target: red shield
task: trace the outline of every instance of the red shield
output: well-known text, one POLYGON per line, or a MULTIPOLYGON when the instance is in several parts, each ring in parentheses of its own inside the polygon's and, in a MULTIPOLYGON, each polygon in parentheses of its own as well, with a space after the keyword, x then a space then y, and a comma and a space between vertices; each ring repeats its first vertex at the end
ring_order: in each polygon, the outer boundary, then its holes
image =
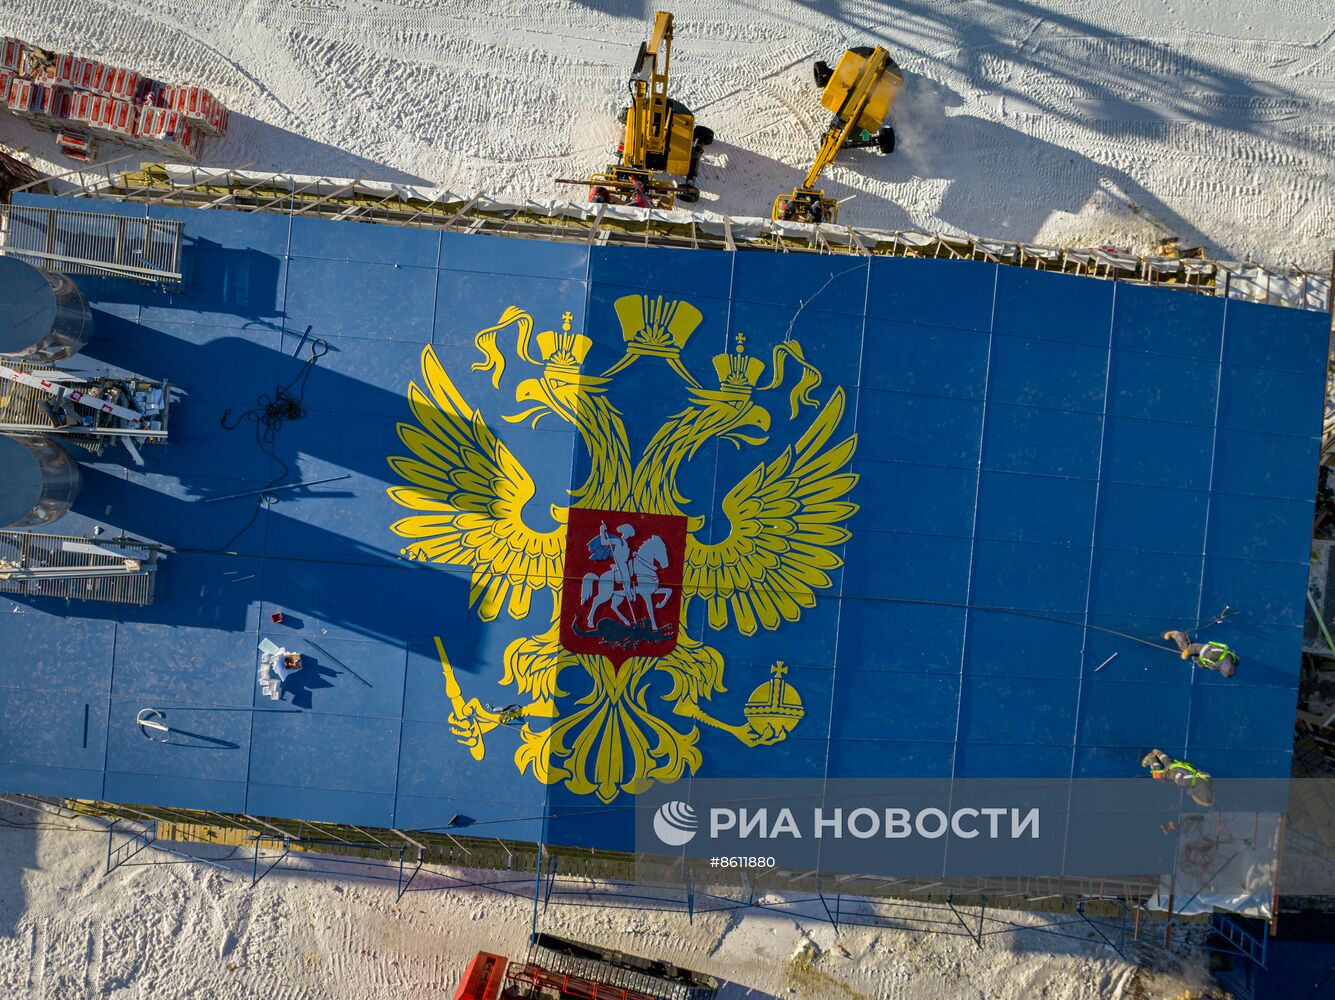
POLYGON ((619 511, 570 508, 568 520, 560 634, 561 644, 570 652, 607 656, 616 668, 632 656, 662 657, 677 645, 687 524, 685 516, 647 514, 619 511))

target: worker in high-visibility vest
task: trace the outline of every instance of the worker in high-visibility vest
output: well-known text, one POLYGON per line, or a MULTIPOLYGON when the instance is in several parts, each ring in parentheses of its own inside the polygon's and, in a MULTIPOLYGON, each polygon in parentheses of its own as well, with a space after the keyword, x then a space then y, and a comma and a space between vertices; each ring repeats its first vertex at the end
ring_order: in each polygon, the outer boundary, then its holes
POLYGON ((1194 802, 1203 807, 1207 808, 1213 805, 1214 797, 1211 775, 1184 761, 1174 759, 1155 747, 1141 760, 1141 766, 1150 768, 1152 779, 1164 781, 1168 781, 1186 790, 1194 802))
POLYGON ((1175 642, 1179 649, 1181 658, 1185 660, 1190 659, 1203 668, 1217 671, 1225 678, 1233 677, 1240 659, 1236 653, 1223 643, 1213 642, 1202 643, 1194 642, 1188 634, 1181 631, 1174 630, 1164 633, 1163 638, 1175 642))

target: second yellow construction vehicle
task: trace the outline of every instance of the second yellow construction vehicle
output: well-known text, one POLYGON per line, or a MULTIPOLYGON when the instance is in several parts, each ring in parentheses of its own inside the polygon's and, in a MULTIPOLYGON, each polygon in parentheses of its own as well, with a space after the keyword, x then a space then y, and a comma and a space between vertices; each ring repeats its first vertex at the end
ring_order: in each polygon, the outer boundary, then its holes
POLYGON ((833 114, 816 157, 801 185, 788 194, 780 194, 773 203, 772 219, 818 223, 834 223, 837 219, 839 204, 816 185, 823 169, 834 161, 840 150, 847 148, 875 147, 885 155, 893 151, 895 139, 894 129, 885 124, 886 115, 903 84, 903 74, 884 48, 856 47, 845 52, 833 70, 824 62, 815 63, 815 82, 823 88, 821 104, 833 114))
POLYGON ((629 81, 630 105, 620 113, 625 133, 618 151, 619 161, 585 182, 589 185, 589 201, 671 209, 677 199, 689 203, 699 200, 699 191, 694 182, 703 148, 714 140, 712 130, 695 124, 694 115, 680 103, 669 98, 667 92, 674 15, 659 10, 648 42, 642 43, 629 81), (684 179, 677 181, 661 175, 675 175, 684 179))

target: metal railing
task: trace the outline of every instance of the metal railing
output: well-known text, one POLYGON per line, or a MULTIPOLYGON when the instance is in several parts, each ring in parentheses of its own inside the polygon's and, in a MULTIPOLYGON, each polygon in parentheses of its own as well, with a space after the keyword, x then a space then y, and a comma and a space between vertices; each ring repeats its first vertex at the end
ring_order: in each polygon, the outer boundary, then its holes
POLYGON ((115 276, 150 283, 179 283, 182 222, 27 205, 0 205, 0 252, 20 259, 40 269, 68 274, 115 276))
POLYGON ((136 171, 113 170, 106 163, 70 179, 78 197, 294 215, 599 245, 649 245, 687 248, 967 259, 1089 276, 1316 311, 1331 310, 1335 303, 1331 271, 1203 259, 1173 254, 1147 255, 1110 247, 1060 247, 913 230, 882 230, 809 224, 699 213, 467 194, 378 181, 181 165, 145 163, 136 171))
POLYGON ((30 596, 45 596, 144 606, 153 603, 158 561, 164 557, 166 547, 140 540, 122 537, 96 542, 86 538, 10 530, 0 531, 0 592, 30 596))

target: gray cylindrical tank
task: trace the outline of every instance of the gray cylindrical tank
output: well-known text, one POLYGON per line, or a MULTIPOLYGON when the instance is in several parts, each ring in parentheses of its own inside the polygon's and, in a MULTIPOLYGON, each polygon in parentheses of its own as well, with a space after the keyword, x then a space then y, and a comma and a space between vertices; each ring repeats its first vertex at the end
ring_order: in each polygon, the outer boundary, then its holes
POLYGON ((0 434, 0 527, 24 527, 45 526, 57 520, 69 510, 78 494, 81 484, 81 474, 78 466, 63 448, 46 437, 31 437, 0 434))
POLYGON ((92 317, 84 295, 69 277, 44 272, 14 257, 0 255, 0 355, 31 363, 48 364, 76 355, 88 341, 92 330, 92 317))

